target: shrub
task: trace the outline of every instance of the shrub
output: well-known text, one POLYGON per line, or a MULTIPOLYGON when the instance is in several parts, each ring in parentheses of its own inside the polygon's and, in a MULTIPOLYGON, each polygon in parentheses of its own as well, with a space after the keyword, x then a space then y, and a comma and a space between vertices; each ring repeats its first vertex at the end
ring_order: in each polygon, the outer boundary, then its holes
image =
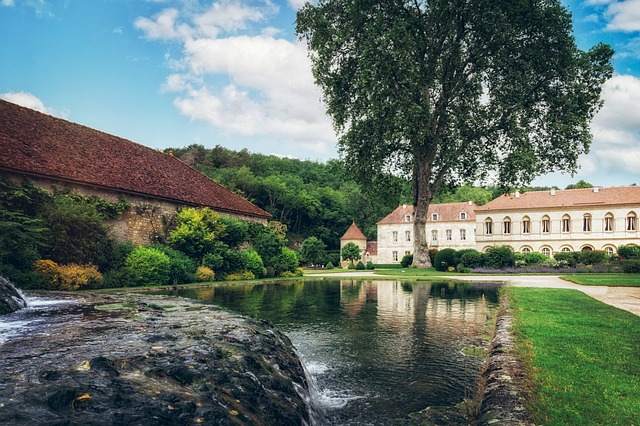
POLYGON ((449 267, 456 267, 455 263, 456 251, 450 248, 446 248, 437 252, 435 256, 434 262, 434 266, 437 271, 443 271, 441 272, 447 271, 449 267))
POLYGON ((579 262, 585 265, 589 265, 602 264, 606 262, 608 254, 604 251, 594 250, 589 251, 585 251, 579 252, 579 262))
POLYGON ((628 259, 626 260, 621 260, 620 263, 622 267, 623 272, 628 273, 640 273, 640 260, 638 259, 628 259))
POLYGON ((618 248, 617 252, 619 257, 623 259, 636 259, 640 258, 640 246, 630 245, 623 245, 618 248))
POLYGON ((347 269, 355 269, 355 267, 353 263, 349 263, 347 266, 347 269))
POLYGON ((523 253, 517 256, 521 257, 524 261, 526 265, 532 265, 544 263, 549 259, 547 256, 542 253, 536 252, 532 252, 528 253, 523 253))
POLYGON ((60 276, 58 289, 61 290, 72 291, 81 288, 97 288, 101 287, 103 277, 95 265, 80 265, 72 263, 67 265, 60 265, 59 270, 60 276))
POLYGON ((248 271, 243 271, 234 273, 230 274, 227 274, 225 278, 227 281, 231 281, 250 280, 255 279, 255 275, 252 272, 248 271))
POLYGON ((469 248, 467 249, 463 249, 456 251, 455 257, 455 261, 456 265, 462 263, 462 258, 464 255, 465 254, 471 252, 477 252, 477 250, 469 248))
POLYGON ((366 269, 369 270, 374 270, 375 268, 375 266, 372 261, 368 261, 366 265, 366 269))
POLYGON ((362 261, 358 261, 358 262, 355 267, 356 270, 364 270, 366 269, 364 263, 362 261))
POLYGON ((136 248, 131 242, 122 242, 114 244, 112 254, 109 265, 109 269, 119 269, 124 268, 127 256, 136 248))
POLYGON ((215 280, 215 272, 210 268, 206 266, 201 265, 196 268, 195 277, 195 279, 199 282, 211 282, 215 280))
POLYGON ((188 283, 193 281, 196 268, 196 263, 184 253, 163 245, 155 245, 151 247, 166 254, 170 260, 170 282, 175 283, 188 283))
POLYGON ((484 255, 480 252, 473 249, 469 249, 464 251, 466 252, 460 257, 460 262, 464 267, 469 268, 478 268, 483 266, 484 262, 484 255))
POLYGON ((160 285, 169 283, 171 271, 171 263, 169 257, 164 253, 156 249, 148 247, 137 247, 130 253, 125 262, 128 272, 130 280, 130 285, 135 286, 160 285))
POLYGON ((59 286, 60 274, 60 270, 59 265, 55 262, 51 260, 47 259, 39 260, 35 261, 32 269, 36 272, 40 273, 45 278, 46 282, 46 289, 57 289, 59 286))
POLYGON ((412 265, 413 263, 413 255, 411 254, 405 254, 401 260, 400 265, 401 263, 402 268, 406 268, 412 265))
POLYGON ((128 286, 130 285, 131 280, 127 269, 123 267, 119 269, 113 269, 104 273, 102 288, 116 288, 128 286))
POLYGON ((437 254, 438 250, 439 249, 433 248, 429 248, 429 256, 431 264, 434 265, 435 263, 435 255, 437 254))
POLYGON ((213 270, 221 270, 224 264, 224 259, 220 253, 208 253, 204 255, 202 260, 202 264, 207 267, 213 270))
POLYGON ((574 267, 577 265, 580 252, 558 252, 554 254, 554 259, 557 260, 559 265, 565 267, 574 267))
POLYGON ((303 269, 301 268, 296 268, 296 270, 292 272, 293 271, 286 271, 281 274, 281 277, 289 278, 292 277, 299 277, 303 276, 303 269))
POLYGON ((484 255, 484 267, 491 268, 502 269, 515 266, 515 255, 513 251, 510 247, 506 246, 496 246, 488 249, 484 255))
POLYGON ((246 264, 246 269, 254 274, 254 276, 259 278, 264 276, 264 266, 263 261, 259 254, 254 250, 245 250, 246 264))
POLYGON ((334 269, 334 266, 332 262, 328 262, 326 265, 326 269, 334 269))
POLYGON ((278 277, 282 272, 289 271, 293 272, 297 268, 299 264, 296 252, 292 250, 287 247, 282 247, 279 255, 274 258, 273 266, 278 277))
POLYGON ((266 274, 265 276, 268 278, 272 278, 275 277, 275 269, 271 266, 267 266, 266 268, 265 266, 266 274))

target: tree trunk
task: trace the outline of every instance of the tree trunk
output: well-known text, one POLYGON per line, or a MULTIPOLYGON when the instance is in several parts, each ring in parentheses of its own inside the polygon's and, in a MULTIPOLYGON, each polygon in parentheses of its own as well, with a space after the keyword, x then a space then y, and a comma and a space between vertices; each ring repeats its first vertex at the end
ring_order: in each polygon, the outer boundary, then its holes
POLYGON ((426 227, 428 207, 433 196, 429 191, 430 169, 429 165, 418 160, 418 163, 414 169, 413 180, 414 204, 414 223, 413 227, 414 241, 414 251, 413 266, 423 268, 432 267, 431 261, 429 255, 429 251, 426 227))

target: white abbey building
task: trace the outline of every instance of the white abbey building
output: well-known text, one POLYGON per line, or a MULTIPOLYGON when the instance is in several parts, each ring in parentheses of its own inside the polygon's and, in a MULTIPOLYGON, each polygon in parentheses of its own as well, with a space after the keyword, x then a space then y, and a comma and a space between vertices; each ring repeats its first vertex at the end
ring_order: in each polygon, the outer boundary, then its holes
MULTIPOLYGON (((540 252, 548 256, 560 251, 602 250, 614 254, 621 245, 640 245, 640 236, 638 218, 640 214, 640 186, 539 191, 508 194, 499 197, 482 206, 477 206, 472 202, 429 205, 426 228, 429 247, 438 249, 451 248, 458 250, 468 248, 484 251, 493 246, 510 246, 516 253, 540 252)), ((376 242, 367 242, 365 236, 358 232, 358 243, 363 253, 363 258, 382 264, 399 263, 405 254, 413 254, 413 206, 403 204, 377 223, 378 239, 376 248, 376 242)), ((345 236, 345 241, 357 239, 354 235, 354 223, 345 236)))

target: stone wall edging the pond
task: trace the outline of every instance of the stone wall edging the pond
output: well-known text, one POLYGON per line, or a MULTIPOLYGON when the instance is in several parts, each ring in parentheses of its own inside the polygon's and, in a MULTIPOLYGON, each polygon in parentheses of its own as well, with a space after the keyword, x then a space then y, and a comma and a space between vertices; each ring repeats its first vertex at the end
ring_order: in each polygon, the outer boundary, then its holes
POLYGON ((530 419, 530 414, 526 408, 527 393, 524 388, 525 371, 524 366, 516 355, 514 338, 511 330, 514 318, 509 312, 508 301, 504 296, 501 301, 501 312, 496 321, 495 332, 490 344, 490 351, 485 370, 483 374, 484 381, 483 385, 481 405, 477 425, 518 425, 529 426, 534 424, 530 419))

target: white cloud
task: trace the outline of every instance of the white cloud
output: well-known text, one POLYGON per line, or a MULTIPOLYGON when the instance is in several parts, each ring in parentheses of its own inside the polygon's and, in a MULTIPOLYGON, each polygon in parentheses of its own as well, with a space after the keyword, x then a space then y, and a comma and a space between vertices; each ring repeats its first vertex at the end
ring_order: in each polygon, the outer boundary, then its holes
POLYGON ((174 104, 181 113, 195 120, 208 122, 221 131, 233 135, 262 137, 288 144, 298 152, 306 150, 322 155, 334 153, 335 137, 331 123, 320 101, 321 93, 314 83, 305 44, 277 37, 282 31, 267 24, 279 10, 271 1, 261 2, 259 7, 251 7, 236 0, 220 0, 198 14, 191 9, 167 9, 150 19, 141 16, 134 23, 148 39, 181 41, 184 53, 180 59, 166 59, 171 70, 162 87, 164 92, 176 93, 174 104))
POLYGON ((2 0, 0 3, 0 5, 7 7, 11 7, 15 6, 15 1, 13 0, 2 0))
POLYGON ((302 8, 309 0, 288 0, 288 5, 289 3, 290 7, 297 11, 298 10, 302 8))
MULTIPOLYGON (((640 108, 636 107, 640 104, 640 78, 628 75, 617 75, 606 82, 603 88, 603 98, 605 103, 602 109, 594 118, 592 123, 593 141, 591 152, 587 158, 593 163, 594 172, 605 173, 623 172, 637 174, 640 161, 640 108)), ((584 163, 582 169, 586 171, 584 163)))
POLYGON ((13 103, 47 114, 57 116, 63 118, 68 118, 68 111, 58 111, 52 108, 47 108, 40 99, 31 93, 21 91, 19 92, 9 92, 0 94, 0 98, 13 103))
POLYGON ((631 32, 640 31, 640 0, 623 0, 625 1, 614 2, 610 3, 607 7, 604 14, 608 22, 606 29, 616 31, 631 32))

